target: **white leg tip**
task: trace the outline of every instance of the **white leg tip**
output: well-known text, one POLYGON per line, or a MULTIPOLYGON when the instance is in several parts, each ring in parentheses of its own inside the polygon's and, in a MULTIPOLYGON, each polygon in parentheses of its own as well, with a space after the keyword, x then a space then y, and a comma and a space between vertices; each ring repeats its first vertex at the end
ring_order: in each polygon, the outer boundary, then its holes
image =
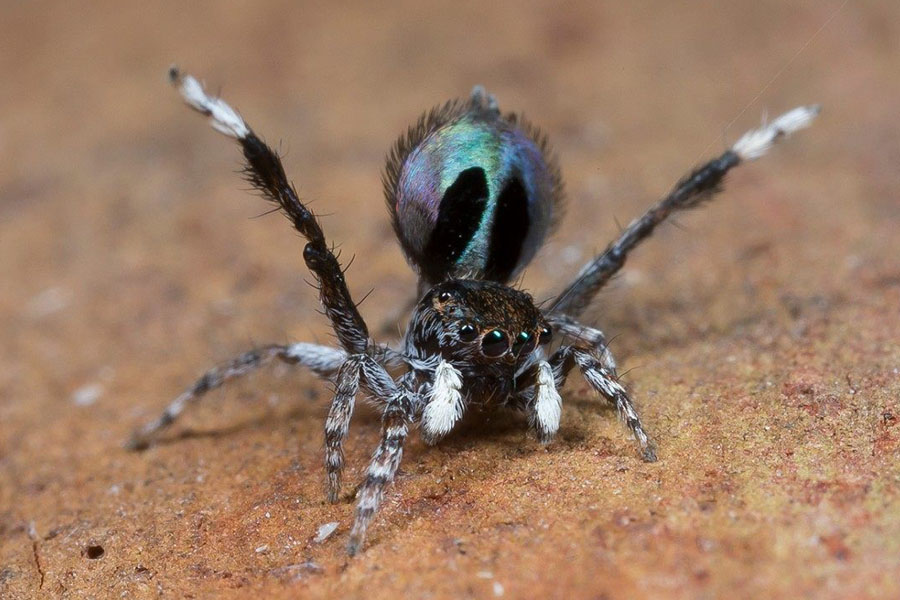
POLYGON ((180 71, 174 64, 168 71, 170 82, 174 85, 188 105, 192 108, 210 117, 210 123, 212 127, 221 133, 237 139, 243 139, 250 133, 250 129, 236 111, 222 99, 208 95, 199 81, 193 77, 180 71))
POLYGON ((810 125, 821 110, 821 105, 811 105, 798 107, 781 115, 775 119, 759 128, 747 132, 732 146, 732 151, 739 156, 741 160, 754 160, 766 154, 771 147, 776 141, 810 125))

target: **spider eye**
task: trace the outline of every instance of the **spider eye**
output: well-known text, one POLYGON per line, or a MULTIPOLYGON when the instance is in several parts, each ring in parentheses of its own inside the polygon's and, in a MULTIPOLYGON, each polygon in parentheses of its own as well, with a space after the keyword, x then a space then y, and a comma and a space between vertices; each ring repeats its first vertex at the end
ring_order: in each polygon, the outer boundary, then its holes
POLYGON ((463 342, 470 342, 474 341, 477 337, 477 331, 475 327, 471 323, 466 323, 461 326, 459 330, 459 339, 463 342))
POLYGON ((533 351, 536 345, 536 339, 531 333, 523 331, 518 334, 513 344, 513 352, 518 355, 523 353, 527 354, 533 351))
POLYGON ((542 345, 546 344, 550 342, 552 338, 552 331, 549 326, 545 326, 541 328, 539 336, 539 343, 542 345))
POLYGON ((499 357, 508 351, 509 347, 509 340, 506 334, 498 328, 487 333, 482 340, 482 351, 485 356, 492 357, 499 357))
POLYGON ((441 302, 449 302, 453 297, 453 296, 450 292, 446 291, 438 293, 438 300, 441 302))

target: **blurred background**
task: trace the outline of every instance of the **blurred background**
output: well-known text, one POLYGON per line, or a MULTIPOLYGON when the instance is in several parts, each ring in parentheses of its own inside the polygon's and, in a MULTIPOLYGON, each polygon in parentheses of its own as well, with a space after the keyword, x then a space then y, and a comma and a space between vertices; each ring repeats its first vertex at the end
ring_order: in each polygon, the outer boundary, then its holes
MULTIPOLYGON (((474 2, 319 3, 305 2, 0 2, 0 567, 3 597, 226 594, 341 594, 522 597, 752 596, 885 597, 900 593, 897 440, 900 338, 900 200, 900 5, 890 0, 769 2, 474 2), (546 298, 690 167, 725 148, 763 116, 816 101, 825 107, 819 121, 764 159, 736 170, 720 200, 661 229, 599 300, 593 319, 607 331, 664 458, 657 466, 640 464, 615 417, 579 384, 570 385, 560 442, 546 450, 525 436, 522 421, 461 434, 434 450, 413 442, 364 556, 348 564, 342 552, 353 504, 325 505, 320 494, 321 428, 330 391, 311 377, 276 368, 217 394, 184 424, 191 432, 138 456, 119 450, 120 442, 206 368, 257 343, 330 339, 301 259, 302 243, 280 216, 243 189, 236 148, 184 108, 164 77, 173 62, 221 92, 284 157, 285 167, 344 257, 356 257, 346 276, 365 317, 375 331, 412 296, 415 280, 393 238, 379 182, 384 156, 393 140, 426 109, 483 83, 507 110, 522 111, 549 134, 567 180, 567 218, 522 280, 538 299, 546 298), (310 540, 325 521, 340 521, 336 536, 322 545, 310 540)), ((378 416, 363 411, 347 450, 354 481, 378 437, 378 416)))

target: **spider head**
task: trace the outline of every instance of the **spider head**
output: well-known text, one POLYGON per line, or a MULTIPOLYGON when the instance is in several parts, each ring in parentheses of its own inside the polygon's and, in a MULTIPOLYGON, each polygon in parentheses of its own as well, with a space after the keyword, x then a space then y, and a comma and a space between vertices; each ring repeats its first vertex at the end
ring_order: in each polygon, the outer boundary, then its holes
POLYGON ((492 281, 478 280, 450 280, 437 285, 424 296, 416 310, 413 333, 420 348, 426 349, 428 353, 439 353, 448 359, 464 360, 480 364, 515 364, 523 360, 539 346, 548 343, 552 335, 550 327, 529 294, 492 281))

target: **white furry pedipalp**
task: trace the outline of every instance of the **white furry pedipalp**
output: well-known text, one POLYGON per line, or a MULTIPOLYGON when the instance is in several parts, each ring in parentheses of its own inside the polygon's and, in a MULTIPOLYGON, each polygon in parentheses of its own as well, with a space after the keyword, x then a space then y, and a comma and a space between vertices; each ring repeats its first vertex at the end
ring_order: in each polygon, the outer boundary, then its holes
POLYGON ((461 373, 449 362, 441 361, 435 371, 433 385, 428 395, 428 402, 423 411, 422 420, 422 426, 426 439, 438 439, 449 433, 458 420, 462 417, 463 411, 462 396, 460 392, 462 385, 461 373))
POLYGON ((244 121, 236 111, 222 99, 208 95, 199 81, 191 76, 183 73, 174 65, 169 71, 169 76, 172 83, 177 89, 187 104, 194 109, 210 117, 210 123, 213 128, 225 135, 239 139, 246 137, 251 132, 244 121))
POLYGON ((785 137, 798 130, 808 127, 821 110, 821 105, 811 105, 798 107, 781 115, 767 124, 764 123, 762 127, 747 132, 733 145, 732 150, 743 160, 754 160, 764 155, 778 139, 785 137))
POLYGON ((536 381, 536 393, 534 411, 535 422, 542 441, 548 441, 558 431, 561 417, 561 397, 557 390, 552 369, 548 362, 542 361, 538 366, 536 381))

